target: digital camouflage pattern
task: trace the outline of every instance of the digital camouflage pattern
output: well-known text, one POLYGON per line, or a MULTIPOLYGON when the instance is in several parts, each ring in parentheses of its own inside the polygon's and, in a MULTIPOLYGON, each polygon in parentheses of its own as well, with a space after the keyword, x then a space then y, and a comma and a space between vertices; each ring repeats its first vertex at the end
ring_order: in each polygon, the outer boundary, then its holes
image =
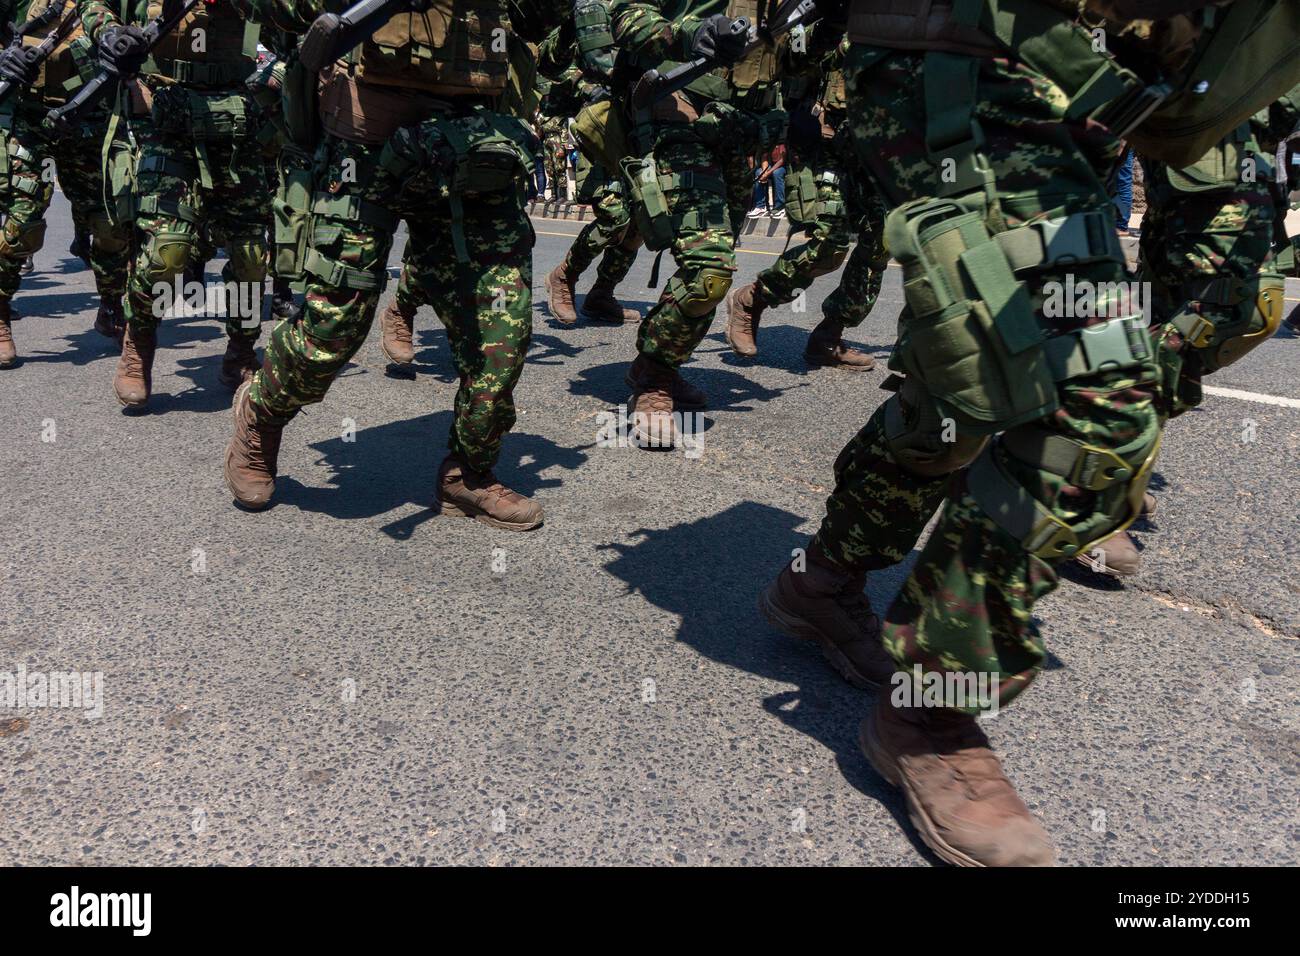
POLYGON ((543 117, 538 131, 542 141, 542 156, 547 185, 550 190, 552 199, 561 200, 565 198, 567 186, 567 149, 566 142, 567 124, 565 118, 560 116, 543 117))
MULTIPOLYGON (((464 204, 462 225, 469 261, 460 261, 454 248, 451 203, 441 196, 440 170, 429 163, 404 183, 378 163, 383 146, 354 143, 327 134, 315 184, 316 198, 354 195, 367 202, 383 205, 407 222, 410 235, 404 259, 409 269, 408 301, 430 304, 446 327, 460 379, 448 447, 477 471, 489 471, 498 458, 503 437, 516 421, 512 392, 523 367, 531 334, 533 233, 519 193, 483 194, 464 204), (338 172, 348 163, 355 163, 356 177, 345 182, 338 172)), ((367 338, 381 291, 351 289, 314 277, 308 282, 301 316, 277 324, 268 340, 262 369, 254 376, 250 397, 257 413, 267 421, 287 421, 305 405, 320 402, 337 374, 367 338)), ((392 230, 337 216, 315 216, 316 249, 324 256, 365 272, 383 271, 392 244, 392 230)), ((419 127, 419 136, 434 148, 433 122, 419 127)))
POLYGON ((125 292, 130 254, 130 235, 128 227, 111 223, 104 206, 104 181, 100 159, 100 147, 107 130, 107 112, 99 109, 85 114, 70 136, 55 139, 41 127, 47 107, 37 96, 33 102, 24 101, 15 111, 6 139, 9 166, 3 242, 0 246, 0 298, 12 298, 20 284, 20 270, 25 259, 39 248, 44 236, 44 219, 54 192, 53 173, 71 206, 75 234, 91 236, 90 259, 98 293, 105 303, 120 302, 125 292))
MULTIPOLYGON (((902 467, 884 440, 885 412, 882 406, 836 460, 836 482, 814 544, 844 569, 859 573, 894 565, 908 556, 938 505, 948 497, 939 521, 896 600, 884 615, 882 640, 901 669, 998 673, 1003 706, 1029 685, 1043 664, 1046 651, 1032 614, 1034 604, 1059 583, 1054 567, 1026 550, 982 511, 966 487, 963 472, 924 479, 902 467)), ((1008 60, 980 60, 975 110, 1007 226, 1068 213, 1111 208, 1102 182, 1119 153, 1119 143, 1103 128, 1065 119, 1067 100, 1047 78, 1008 60)), ((938 193, 937 168, 925 160, 924 56, 894 52, 865 67, 856 47, 848 66, 850 120, 856 157, 871 174, 892 206, 938 193)), ((1131 372, 1104 372, 1058 384, 1061 408, 1037 426, 1111 450, 1156 434, 1157 373, 1153 362, 1131 372)), ((1086 539, 1088 524, 1095 522, 1092 496, 1050 473, 1014 460, 997 444, 997 459, 1030 493, 1086 539)), ((1119 264, 1103 262, 1075 268, 1076 277, 1097 281, 1127 281, 1126 270, 1119 264)), ((1064 332, 1086 320, 1045 318, 1039 320, 1049 332, 1064 332)), ((1064 274, 1050 269, 1029 279, 1041 303, 1041 283, 1064 274)), ((910 380, 903 393, 918 407, 927 393, 910 380)), ((1004 228, 991 216, 991 230, 1004 228)))
MULTIPOLYGON (((603 169, 592 167, 584 161, 586 177, 600 177, 601 183, 592 188, 584 178, 583 186, 594 189, 595 193, 591 206, 594 217, 592 222, 586 224, 575 239, 565 256, 566 270, 574 275, 581 275, 597 257, 602 257, 596 271, 599 279, 616 286, 626 277, 636 258, 640 244, 635 239, 635 228, 631 223, 631 214, 625 198, 625 190, 621 183, 609 180, 603 169)), ((580 186, 580 195, 586 190, 580 186)))

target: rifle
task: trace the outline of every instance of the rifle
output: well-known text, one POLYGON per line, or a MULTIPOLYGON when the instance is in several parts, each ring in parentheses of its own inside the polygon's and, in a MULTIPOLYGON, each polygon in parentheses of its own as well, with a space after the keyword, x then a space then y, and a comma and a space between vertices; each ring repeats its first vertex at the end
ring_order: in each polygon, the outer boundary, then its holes
POLYGON ((427 0, 359 0, 341 14, 323 13, 315 19, 299 45, 299 60, 313 73, 318 72, 366 41, 376 30, 394 16, 400 13, 427 9, 427 0))
MULTIPOLYGON (((661 74, 657 69, 648 70, 634 85, 631 97, 633 107, 638 110, 647 108, 655 102, 684 88, 697 79, 721 65, 714 59, 699 57, 661 74)), ((785 0, 768 23, 761 28, 752 27, 744 16, 732 21, 731 34, 748 33, 750 38, 742 58, 757 50, 762 45, 775 43, 778 38, 798 26, 811 24, 821 17, 813 0, 785 0)))
MULTIPOLYGON (((41 14, 29 20, 14 30, 11 45, 20 51, 26 63, 35 70, 48 58, 62 41, 75 27, 78 17, 75 9, 62 18, 39 45, 30 48, 23 44, 23 38, 35 33, 58 18, 66 6, 66 0, 63 2, 49 7, 41 14)), ((15 86, 14 81, 6 78, 0 78, 0 102, 5 101, 15 86)))
MULTIPOLYGON (((50 111, 46 117, 46 124, 57 131, 66 131, 70 125, 71 119, 100 96, 106 84, 117 77, 117 72, 102 67, 78 92, 75 96, 64 105, 50 111)), ((150 52, 187 17, 199 2, 211 3, 215 0, 164 0, 162 12, 142 29, 150 52)))

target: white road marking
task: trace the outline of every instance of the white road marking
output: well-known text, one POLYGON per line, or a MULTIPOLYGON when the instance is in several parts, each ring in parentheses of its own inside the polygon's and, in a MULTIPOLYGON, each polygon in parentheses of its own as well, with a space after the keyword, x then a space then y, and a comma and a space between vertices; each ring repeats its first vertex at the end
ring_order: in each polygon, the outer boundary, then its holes
POLYGON ((1272 395, 1210 385, 1203 385, 1203 390, 1206 394, 1289 408, 1300 409, 1300 399, 1272 395))

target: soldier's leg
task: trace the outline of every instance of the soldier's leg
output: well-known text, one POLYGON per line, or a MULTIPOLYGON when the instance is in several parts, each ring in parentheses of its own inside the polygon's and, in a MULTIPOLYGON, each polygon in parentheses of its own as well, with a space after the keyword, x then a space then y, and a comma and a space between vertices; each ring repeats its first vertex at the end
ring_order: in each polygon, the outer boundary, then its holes
POLYGON ((738 228, 730 217, 738 199, 743 219, 747 171, 741 166, 739 188, 735 183, 737 165, 728 157, 720 164, 718 154, 700 142, 683 138, 666 138, 653 151, 660 182, 669 184, 665 190, 667 214, 673 232, 670 247, 677 268, 659 299, 638 328, 637 356, 629 375, 634 391, 628 405, 636 440, 642 448, 672 447, 676 440, 672 417, 680 378, 677 372, 707 333, 718 304, 726 297, 735 269, 735 235, 738 228))
POLYGON ((598 248, 603 251, 597 270, 597 279, 583 300, 583 313, 596 321, 618 324, 641 321, 642 315, 638 310, 624 307, 614 295, 617 286, 628 274, 642 244, 641 238, 631 221, 631 213, 625 200, 625 190, 620 178, 616 176, 605 183, 593 208, 597 219, 601 224, 601 242, 598 248))
POLYGON ((95 114, 87 118, 85 127, 89 134, 54 140, 53 144, 60 186, 72 207, 77 234, 90 236, 87 252, 100 300, 94 327, 102 334, 115 338, 123 335, 125 319, 123 307, 131 249, 131 226, 111 220, 104 208, 105 185, 99 146, 106 132, 107 116, 95 114))
MULTIPOLYGON (((853 238, 838 166, 825 154, 816 157, 811 170, 816 197, 802 197, 802 203, 815 209, 814 218, 805 227, 806 241, 785 250, 777 260, 759 273, 754 282, 731 291, 727 299, 726 339, 737 354, 748 357, 758 354, 757 331, 764 309, 792 301, 818 277, 835 271, 843 262, 853 238)), ((792 189, 801 189, 797 174, 792 189)))
POLYGON ((883 240, 885 211, 878 198, 874 197, 867 203, 857 202, 852 197, 859 191, 855 188, 845 191, 851 217, 857 222, 857 241, 844 266, 837 287, 823 302, 823 317, 811 335, 804 354, 809 363, 862 370, 874 367, 874 359, 866 353, 846 345, 842 338, 845 329, 858 327, 871 312, 879 296, 888 259, 883 240))
POLYGON ((380 316, 381 336, 381 349, 389 360, 400 365, 408 365, 414 361, 413 334, 413 321, 419 307, 428 301, 428 296, 422 285, 421 277, 429 275, 431 251, 409 237, 403 252, 401 272, 394 297, 380 316))
POLYGON ((42 246, 46 229, 44 216, 53 195, 53 175, 47 164, 49 160, 48 142, 37 121, 30 119, 20 110, 15 117, 7 141, 10 198, 3 228, 0 232, 0 369, 17 365, 17 353, 11 330, 11 301, 19 286, 24 263, 42 246))
POLYGON ((493 474, 503 439, 517 418, 512 394, 524 365, 532 326, 532 229, 515 195, 504 193, 477 197, 475 204, 466 206, 462 220, 466 257, 458 257, 453 245, 451 213, 444 202, 417 220, 409 220, 413 241, 431 253, 422 257, 419 280, 445 327, 460 381, 455 400, 455 414, 448 438, 449 455, 439 469, 439 494, 444 514, 470 516, 496 527, 518 531, 533 529, 542 523, 542 506, 504 487, 493 474))
POLYGON ((196 257, 204 208, 193 144, 155 129, 147 116, 134 119, 131 126, 139 147, 136 184, 138 199, 136 223, 138 250, 128 276, 125 304, 126 332, 112 387, 119 401, 128 408, 145 408, 151 392, 152 370, 161 314, 175 298, 170 291, 196 257))
POLYGON ((994 177, 990 194, 971 176, 971 193, 934 203, 947 190, 938 166, 898 143, 925 141, 928 59, 893 53, 849 75, 856 152, 895 207, 888 223, 890 251, 905 265, 906 333, 895 354, 911 385, 887 402, 838 461, 836 486, 810 551, 807 579, 791 567, 778 579, 775 596, 838 643, 870 640, 872 629, 832 615, 831 604, 856 593, 866 572, 904 558, 945 491, 951 498, 883 625, 882 640, 898 668, 908 674, 929 675, 947 689, 937 710, 894 707, 886 694, 864 728, 867 755, 887 779, 903 786, 915 816, 936 823, 921 834, 944 858, 957 862, 1032 863, 1051 860, 1050 844, 1003 776, 969 713, 1012 700, 1035 677, 1046 655, 1031 613, 1035 602, 1057 585, 1055 566, 1132 519, 1158 443, 1157 376, 1150 340, 1139 319, 1107 319, 1122 303, 1105 293, 1090 317, 1057 315, 1041 306, 1067 279, 1116 290, 1129 281, 1102 180, 1120 145, 1106 131, 1067 119, 1050 80, 1010 61, 982 60, 972 106, 983 138, 977 152, 994 177), (960 773, 980 773, 988 788, 976 793, 953 785, 960 773), (1034 222, 1051 222, 1056 240, 1035 244, 1034 222), (1042 353, 1011 352, 1006 343, 1032 345, 1047 334, 1042 353), (954 309, 928 291, 946 286, 955 290, 954 309), (963 273, 962 260, 983 263, 972 280, 963 273), (951 693, 982 682, 985 693, 951 693), (980 321, 996 312, 997 326, 980 321))
POLYGON ((382 147, 355 144, 327 135, 324 162, 316 169, 313 187, 313 232, 305 267, 309 275, 302 309, 296 317, 277 323, 269 336, 261 368, 238 390, 235 400, 235 432, 226 450, 225 479, 233 495, 243 507, 262 508, 273 495, 281 428, 305 406, 322 401, 333 380, 366 339, 387 277, 386 262, 398 220, 396 212, 387 206, 401 186, 377 164, 382 147), (356 175, 343 176, 344 166, 356 175))

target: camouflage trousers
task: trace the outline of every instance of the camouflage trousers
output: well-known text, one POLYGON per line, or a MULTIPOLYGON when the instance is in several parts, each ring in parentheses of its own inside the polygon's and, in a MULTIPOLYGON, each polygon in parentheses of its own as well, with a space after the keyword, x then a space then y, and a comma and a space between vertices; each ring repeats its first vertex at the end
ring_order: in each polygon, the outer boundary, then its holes
POLYGON ((366 339, 387 277, 387 263, 395 228, 405 218, 410 234, 405 255, 408 301, 431 304, 446 328, 460 381, 448 446, 476 471, 489 471, 499 457, 502 439, 516 421, 513 391, 522 370, 531 336, 533 231, 519 191, 477 196, 464 203, 462 220, 456 224, 450 202, 440 194, 437 170, 426 166, 404 182, 379 164, 383 146, 360 144, 327 135, 314 185, 312 240, 303 310, 296 318, 276 324, 266 348, 263 366, 253 379, 250 398, 258 415, 266 421, 287 421, 304 406, 322 401, 334 378, 366 339), (462 231, 468 259, 458 258, 453 239, 456 229, 462 231))
POLYGON ((1203 353, 1192 346, 1168 320, 1178 311, 1192 311, 1218 324, 1234 321, 1237 307, 1255 308, 1251 298, 1237 306, 1221 301, 1210 301, 1201 296, 1207 281, 1228 276, 1246 282, 1270 275, 1280 277, 1275 268, 1274 243, 1277 203, 1265 176, 1255 182, 1241 181, 1237 175, 1222 188, 1193 191, 1177 188, 1170 170, 1161 163, 1145 162, 1148 205, 1142 221, 1140 245, 1142 277, 1151 281, 1153 321, 1159 325, 1156 337, 1163 379, 1160 411, 1163 417, 1173 417, 1202 403, 1202 378, 1209 372, 1203 353))
POLYGON ((751 200, 753 176, 748 164, 749 151, 743 142, 728 146, 711 146, 694 137, 689 128, 673 126, 662 129, 651 153, 661 181, 667 179, 677 183, 664 192, 673 235, 669 249, 678 268, 668 281, 658 302, 646 315, 638 330, 637 351, 648 359, 674 370, 686 362, 705 336, 736 269, 735 243, 751 200))
POLYGON ((567 189, 567 153, 562 132, 546 136, 543 142, 543 165, 547 182, 553 200, 561 200, 565 198, 567 189))
MULTIPOLYGON (((969 462, 986 453, 1003 473, 1085 543, 1099 539, 1116 527, 1115 518, 1098 513, 1099 496, 1010 453, 1002 438, 971 431, 939 416, 929 386, 910 373, 901 387, 849 443, 835 462, 835 484, 811 552, 854 574, 898 564, 910 554, 931 516, 943 504, 939 520, 900 592, 883 617, 883 642, 901 670, 993 676, 1003 706, 1030 683, 1044 663, 1045 649, 1032 613, 1035 603, 1058 585, 1054 566, 996 523, 972 495, 969 462)), ((1036 220, 1111 209, 1103 182, 1120 145, 1104 128, 1065 118, 1068 99, 1048 78, 1007 60, 982 60, 978 68, 974 113, 984 137, 980 152, 994 175, 997 202, 984 222, 991 233, 1036 220)), ((940 167, 926 160, 925 57, 854 46, 848 60, 849 115, 855 153, 892 206, 943 193, 940 167)), ((1159 426, 1156 412, 1157 370, 1149 352, 1138 368, 1095 372, 1057 382, 1057 411, 1028 425, 1043 434, 1084 442, 1106 452, 1155 447, 1159 426)), ((1044 283, 1061 279, 1069 267, 1058 264, 1025 276, 1039 327, 1049 334, 1062 334, 1093 322, 1085 319, 1048 318, 1042 307, 1044 283)), ((899 322, 911 337, 910 349, 933 328, 908 323, 912 312, 933 315, 916 283, 905 285, 908 306, 899 322)), ((1076 276, 1096 283, 1129 281, 1123 262, 1104 260, 1074 267, 1076 276)), ((948 703, 973 712, 978 704, 948 703)))
POLYGON ((260 332, 261 289, 268 269, 267 225, 270 220, 270 193, 264 161, 256 141, 250 138, 212 140, 196 143, 175 115, 188 88, 173 86, 156 90, 152 115, 132 118, 130 127, 138 145, 136 175, 138 250, 129 278, 125 315, 134 329, 155 329, 162 318, 155 306, 163 304, 162 289, 173 285, 188 266, 203 263, 217 245, 225 248, 229 258, 222 272, 223 283, 237 283, 244 303, 257 302, 251 315, 241 315, 237 302, 225 302, 219 307, 229 337, 256 339, 260 332))
POLYGON ((46 108, 38 102, 31 107, 19 106, 7 135, 8 193, 3 234, 0 238, 0 298, 12 298, 20 284, 20 271, 24 260, 42 247, 46 230, 45 215, 55 190, 51 171, 57 174, 58 182, 71 206, 75 233, 91 236, 90 259, 99 295, 106 302, 119 302, 125 291, 130 253, 130 235, 128 227, 113 224, 106 213, 100 148, 107 129, 107 113, 93 110, 66 139, 51 137, 41 126, 46 108))
POLYGON ((631 221, 631 213, 625 199, 625 188, 619 177, 612 178, 602 169, 580 159, 578 196, 592 193, 593 221, 584 226, 565 256, 566 271, 580 277, 597 257, 601 256, 597 271, 598 279, 615 287, 626 277, 632 266, 642 243, 631 221))
POLYGON ((856 327, 868 316, 878 298, 888 258, 883 245, 884 207, 874 195, 865 200, 869 187, 855 186, 847 180, 846 165, 835 146, 829 144, 806 157, 796 154, 787 178, 787 212, 794 207, 792 189, 811 186, 817 195, 801 198, 804 208, 812 212, 811 220, 801 224, 807 241, 784 251, 774 264, 760 272, 755 282, 759 295, 767 304, 781 304, 792 301, 818 277, 834 272, 849 256, 838 286, 822 305, 826 318, 845 327, 856 327), (851 254, 848 248, 857 238, 851 254))

